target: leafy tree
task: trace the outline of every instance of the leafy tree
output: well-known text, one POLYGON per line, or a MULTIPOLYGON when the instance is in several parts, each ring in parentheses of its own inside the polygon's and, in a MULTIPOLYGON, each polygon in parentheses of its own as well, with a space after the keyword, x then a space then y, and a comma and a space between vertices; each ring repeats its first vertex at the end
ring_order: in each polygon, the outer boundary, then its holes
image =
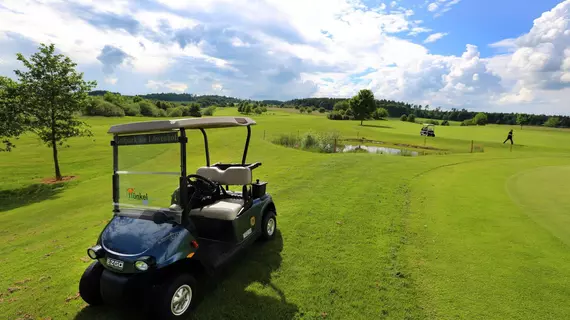
POLYGON ((200 117, 202 116, 199 104, 195 103, 192 103, 189 107, 189 115, 193 117, 200 117))
POLYGON ((443 120, 441 123, 442 126, 449 126, 449 124, 448 120, 443 120))
POLYGON ((473 119, 473 124, 478 125, 486 125, 488 122, 488 118, 486 114, 482 112, 479 112, 473 119))
POLYGON ((133 99, 133 102, 136 103, 141 101, 143 99, 139 96, 135 96, 133 99))
POLYGON ((33 54, 29 60, 18 52, 17 59, 23 63, 28 71, 15 70, 21 89, 19 97, 25 107, 26 112, 30 120, 30 129, 48 146, 52 148, 56 180, 61 180, 62 176, 59 165, 58 152, 58 146, 62 146, 69 137, 88 136, 92 133, 86 128, 86 124, 75 117, 84 107, 88 100, 88 92, 96 86, 96 81, 87 82, 83 80, 83 73, 79 73, 75 70, 76 64, 70 58, 60 54, 55 54, 55 48, 53 44, 47 45, 41 44, 37 53, 33 54))
POLYGON ((343 100, 334 104, 333 110, 336 111, 345 111, 349 109, 350 107, 349 101, 347 100, 343 100))
POLYGON ((252 110, 252 108, 251 104, 247 103, 247 104, 244 108, 244 113, 247 114, 251 114, 252 110))
POLYGON ((403 114, 400 118, 401 121, 407 121, 408 119, 407 115, 405 114, 403 114))
POLYGON ((361 89, 358 94, 351 99, 349 103, 354 115, 354 118, 361 121, 361 126, 364 120, 369 119, 376 108, 376 104, 375 102, 374 95, 371 90, 367 89, 361 89))
POLYGON ((416 116, 414 115, 416 114, 410 114, 409 116, 408 114, 407 121, 410 122, 415 123, 416 116))
POLYGON ((208 116, 213 116, 216 109, 216 106, 211 106, 204 109, 204 111, 202 113, 203 115, 208 116))
POLYGON ((160 110, 159 108, 147 100, 141 100, 143 101, 139 102, 140 112, 143 116, 152 117, 158 117, 161 115, 160 110))
POLYGON ((9 151, 15 146, 11 141, 12 138, 18 138, 20 134, 26 131, 25 118, 19 96, 19 84, 9 78, 0 76, 0 141, 4 146, 0 147, 0 151, 9 151))
POLYGON ((527 125, 528 124, 530 119, 528 115, 524 114, 517 114, 517 116, 516 120, 517 124, 521 126, 521 130, 523 129, 523 125, 527 125))
POLYGON ((389 115, 387 110, 383 108, 377 108, 372 114, 372 118, 376 120, 378 120, 383 119, 388 117, 389 115))
POLYGON ((559 126, 560 122, 560 118, 558 117, 549 117, 547 121, 544 124, 544 126, 551 127, 555 127, 559 126))
POLYGON ((262 111, 261 107, 255 107, 253 110, 254 113, 259 115, 260 113, 261 115, 262 111))
POLYGON ((302 107, 299 109, 300 113, 304 113, 305 111, 305 107, 302 107))
POLYGON ((326 111, 327 110, 323 107, 322 107, 320 108, 319 109, 319 113, 325 113, 326 111))
POLYGON ((310 114, 314 111, 310 108, 307 108, 306 110, 307 114, 310 114))

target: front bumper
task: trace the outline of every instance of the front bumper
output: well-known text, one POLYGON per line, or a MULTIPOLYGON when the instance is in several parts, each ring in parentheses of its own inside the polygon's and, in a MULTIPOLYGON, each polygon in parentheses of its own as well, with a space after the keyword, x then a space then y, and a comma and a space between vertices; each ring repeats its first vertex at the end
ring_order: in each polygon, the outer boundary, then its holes
POLYGON ((106 304, 126 304, 139 303, 149 297, 153 289, 152 272, 141 274, 122 274, 113 272, 105 268, 101 276, 100 283, 100 289, 102 297, 106 304))

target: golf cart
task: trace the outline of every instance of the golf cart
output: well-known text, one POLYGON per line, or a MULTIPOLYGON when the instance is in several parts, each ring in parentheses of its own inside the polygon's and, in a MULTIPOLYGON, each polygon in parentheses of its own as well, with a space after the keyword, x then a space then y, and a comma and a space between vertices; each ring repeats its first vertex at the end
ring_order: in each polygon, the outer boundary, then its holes
POLYGON ((197 281, 201 274, 211 274, 259 238, 266 240, 272 239, 276 231, 276 209, 271 196, 266 193, 266 182, 252 181, 252 173, 261 163, 246 163, 253 119, 245 117, 210 117, 186 119, 149 121, 114 125, 107 132, 112 134, 113 164, 112 194, 114 214, 101 233, 95 245, 87 249, 88 256, 94 260, 82 275, 79 285, 79 292, 84 301, 91 305, 134 302, 150 307, 150 313, 157 319, 177 318, 187 314, 198 296, 197 281), (211 163, 206 129, 225 128, 244 127, 248 130, 241 163, 211 163), (206 164, 194 173, 187 173, 187 150, 189 130, 199 130, 203 136, 206 164), (136 170, 147 170, 150 162, 152 166, 169 165, 174 170, 165 172, 136 170), (136 148, 144 150, 143 157, 133 155, 136 148))
POLYGON ((434 128, 435 128, 434 124, 423 124, 420 134, 422 136, 426 136, 435 137, 435 135, 434 128))

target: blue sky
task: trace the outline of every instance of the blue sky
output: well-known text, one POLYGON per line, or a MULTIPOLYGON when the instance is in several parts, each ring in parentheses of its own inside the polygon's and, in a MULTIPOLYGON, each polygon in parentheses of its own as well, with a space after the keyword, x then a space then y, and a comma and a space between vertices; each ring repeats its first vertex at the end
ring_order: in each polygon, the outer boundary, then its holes
POLYGON ((154 92, 186 92, 200 94, 217 94, 256 99, 287 99, 316 96, 349 97, 362 88, 371 88, 377 97, 446 108, 463 107, 478 110, 570 114, 566 99, 570 89, 570 1, 535 0, 395 0, 257 0, 142 0, 3 0, 0 6, 0 75, 13 77, 13 70, 22 66, 14 59, 17 51, 30 56, 40 43, 54 42, 59 51, 71 57, 88 80, 97 80, 98 88, 130 94, 154 92))

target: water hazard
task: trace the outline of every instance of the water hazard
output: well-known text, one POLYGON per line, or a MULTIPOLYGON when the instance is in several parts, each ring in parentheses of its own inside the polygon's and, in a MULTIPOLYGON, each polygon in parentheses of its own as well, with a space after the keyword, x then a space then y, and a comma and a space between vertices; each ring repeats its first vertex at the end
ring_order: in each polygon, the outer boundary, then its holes
POLYGON ((417 152, 404 149, 391 148, 383 147, 370 146, 360 145, 345 145, 341 152, 364 152, 380 154, 400 155, 403 156, 417 156, 420 154, 417 152))

